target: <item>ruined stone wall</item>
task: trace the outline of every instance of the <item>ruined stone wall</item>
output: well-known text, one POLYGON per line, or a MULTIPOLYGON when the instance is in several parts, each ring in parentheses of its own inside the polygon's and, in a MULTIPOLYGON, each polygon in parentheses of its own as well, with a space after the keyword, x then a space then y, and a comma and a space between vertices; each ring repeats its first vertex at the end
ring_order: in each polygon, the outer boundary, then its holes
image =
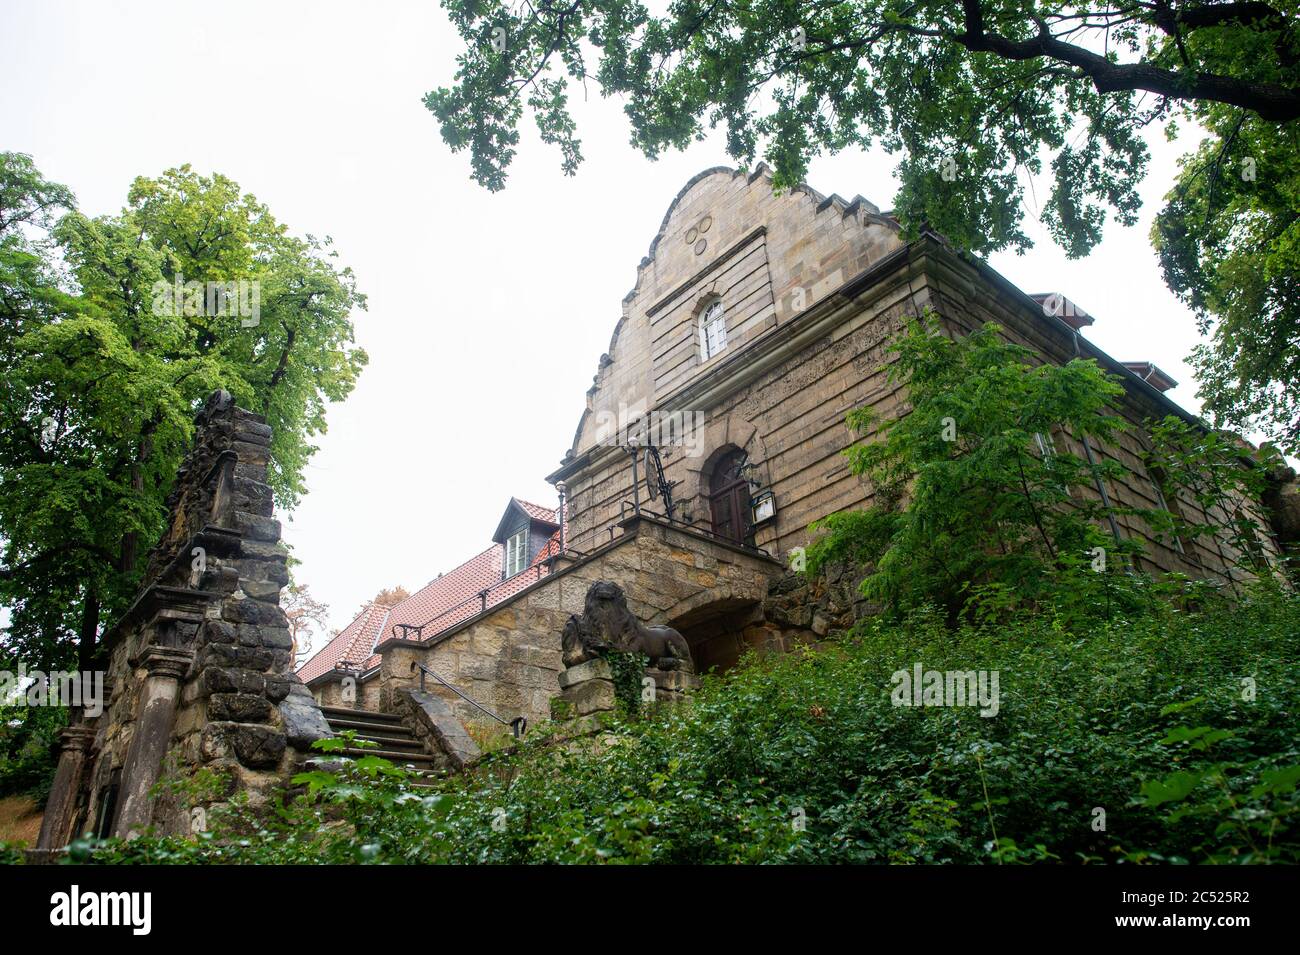
POLYGON ((87 830, 124 836, 150 826, 167 833, 189 833, 194 805, 205 807, 242 791, 255 806, 271 788, 287 780, 313 740, 330 734, 317 706, 291 671, 291 641, 278 596, 289 578, 266 475, 272 433, 262 418, 235 407, 228 393, 216 393, 197 416, 194 443, 167 504, 170 516, 167 532, 150 555, 144 588, 128 612, 104 635, 112 697, 100 718, 76 723, 68 743, 81 742, 81 759, 76 774, 59 772, 51 802, 64 809, 42 829, 41 848, 56 849, 76 834, 87 830), (196 795, 196 773, 203 768, 216 786, 196 795))

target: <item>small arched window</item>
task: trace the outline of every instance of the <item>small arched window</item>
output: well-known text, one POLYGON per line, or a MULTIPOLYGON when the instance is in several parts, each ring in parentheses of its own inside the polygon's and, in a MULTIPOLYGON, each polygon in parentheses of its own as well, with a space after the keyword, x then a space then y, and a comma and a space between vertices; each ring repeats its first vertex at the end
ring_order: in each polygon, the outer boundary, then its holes
POLYGON ((715 356, 726 347, 725 311, 721 300, 715 300, 701 312, 699 320, 699 329, 701 357, 705 362, 715 356))

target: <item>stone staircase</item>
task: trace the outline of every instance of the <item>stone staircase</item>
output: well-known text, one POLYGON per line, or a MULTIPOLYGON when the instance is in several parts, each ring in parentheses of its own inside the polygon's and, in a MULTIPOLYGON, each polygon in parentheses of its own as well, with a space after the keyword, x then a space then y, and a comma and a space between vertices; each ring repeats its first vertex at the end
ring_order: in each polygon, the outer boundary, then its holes
POLYGON ((367 710, 321 705, 321 711, 333 732, 339 734, 345 731, 355 732, 356 739, 375 743, 374 747, 348 747, 341 752, 354 758, 369 755, 386 758, 397 765, 412 769, 417 777, 426 778, 443 775, 447 761, 443 754, 430 752, 398 715, 367 710))

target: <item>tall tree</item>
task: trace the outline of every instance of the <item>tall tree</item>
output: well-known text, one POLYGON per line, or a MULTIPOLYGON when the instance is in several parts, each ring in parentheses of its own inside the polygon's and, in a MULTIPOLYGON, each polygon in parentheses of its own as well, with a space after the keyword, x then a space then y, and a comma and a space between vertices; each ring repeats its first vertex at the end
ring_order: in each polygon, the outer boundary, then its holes
POLYGON ((383 588, 375 597, 372 602, 373 603, 381 606, 390 607, 394 606, 410 596, 407 590, 400 584, 393 588, 383 588))
POLYGON ((1148 164, 1143 128, 1181 108, 1209 102, 1235 106, 1274 124, 1300 119, 1300 55, 1295 2, 1178 2, 1065 3, 1036 0, 855 0, 807 3, 802 0, 680 0, 656 16, 640 0, 579 0, 508 5, 498 0, 442 0, 466 44, 453 87, 434 90, 425 98, 452 150, 470 149, 474 177, 489 189, 502 189, 526 104, 544 141, 558 145, 567 174, 581 163, 580 143, 568 107, 569 84, 594 82, 604 95, 623 97, 634 144, 649 156, 703 137, 705 128, 725 127, 728 153, 747 165, 760 153, 774 168, 778 185, 794 185, 804 176, 810 156, 880 142, 889 152, 903 152, 896 211, 911 227, 927 222, 967 249, 982 253, 1030 244, 1021 230, 1024 172, 1038 173, 1049 156, 1053 185, 1041 218, 1070 255, 1084 255, 1099 239, 1108 206, 1124 224, 1136 220, 1137 185, 1148 164))
POLYGON ((296 665, 300 664, 310 655, 313 637, 319 628, 323 628, 327 625, 329 609, 327 604, 315 599, 311 594, 307 585, 292 584, 282 592, 281 605, 289 622, 290 635, 293 642, 292 653, 296 665))
POLYGON ((1300 123, 1281 125, 1266 122, 1243 110, 1216 105, 1199 110, 1198 117, 1210 134, 1195 153, 1185 158, 1177 181, 1152 229, 1167 285, 1196 313, 1201 331, 1210 337, 1192 352, 1204 407, 1217 423, 1242 430, 1263 430, 1287 453, 1300 454, 1300 123))
POLYGON ((349 269, 336 267, 328 241, 294 237, 257 201, 224 176, 202 177, 185 166, 153 179, 136 179, 121 214, 91 219, 71 209, 53 224, 53 211, 73 205, 70 193, 41 179, 29 157, 1 154, 0 195, 9 214, 0 212, 5 287, 0 298, 0 347, 7 385, 0 410, 0 533, 4 546, 0 596, 11 609, 10 648, 45 664, 67 659, 75 647, 83 666, 91 663, 100 626, 121 611, 138 584, 143 554, 162 531, 163 504, 191 435, 193 413, 213 388, 226 387, 240 403, 266 415, 274 431, 270 477, 280 507, 293 507, 300 495, 312 437, 325 431, 324 405, 347 397, 367 357, 354 344, 350 313, 366 304, 349 269))

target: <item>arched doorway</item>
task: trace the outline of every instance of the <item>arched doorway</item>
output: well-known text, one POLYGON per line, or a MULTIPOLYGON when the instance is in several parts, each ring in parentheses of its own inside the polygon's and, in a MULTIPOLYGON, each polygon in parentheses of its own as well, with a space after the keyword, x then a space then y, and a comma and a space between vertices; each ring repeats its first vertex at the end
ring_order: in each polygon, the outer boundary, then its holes
POLYGON ((745 450, 734 448, 722 455, 715 465, 709 479, 709 498, 713 535, 742 544, 750 543, 752 534, 751 519, 752 514, 749 485, 741 470, 747 456, 745 450))

